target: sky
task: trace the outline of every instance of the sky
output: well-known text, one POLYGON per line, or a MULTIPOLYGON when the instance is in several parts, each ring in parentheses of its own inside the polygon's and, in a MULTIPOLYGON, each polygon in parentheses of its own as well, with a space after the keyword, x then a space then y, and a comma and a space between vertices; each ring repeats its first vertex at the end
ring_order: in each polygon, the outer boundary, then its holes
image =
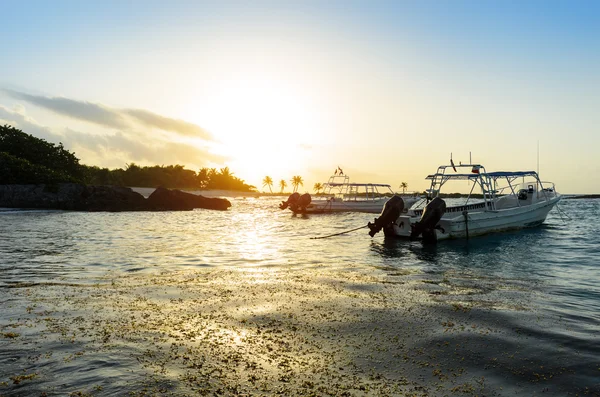
POLYGON ((339 165, 353 182, 390 183, 396 191, 404 181, 410 190, 422 191, 429 186, 425 178, 452 157, 455 163, 482 163, 488 171, 538 170, 543 181, 553 181, 561 193, 600 193, 600 3, 596 1, 282 1, 14 1, 0 0, 0 124, 9 124, 54 143, 61 142, 85 164, 120 169, 131 163, 142 165, 182 164, 191 169, 229 167, 233 174, 264 191, 262 180, 270 175, 277 191, 280 182, 299 174, 305 182, 301 190, 312 192, 314 183, 324 183, 339 165))

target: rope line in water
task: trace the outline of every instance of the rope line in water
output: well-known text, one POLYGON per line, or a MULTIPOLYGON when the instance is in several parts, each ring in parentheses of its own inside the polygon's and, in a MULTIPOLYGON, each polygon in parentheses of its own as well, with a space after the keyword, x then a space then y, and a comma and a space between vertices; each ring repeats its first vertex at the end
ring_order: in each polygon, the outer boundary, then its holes
POLYGON ((564 216, 567 217, 567 219, 572 220, 572 219, 563 209, 559 207, 558 202, 555 207, 558 211, 559 214, 562 220, 564 221, 562 215, 566 215, 564 216))
POLYGON ((363 225, 365 226, 361 226, 354 229, 349 230, 342 232, 329 235, 326 236, 312 237, 309 239, 322 239, 340 235, 348 233, 364 228, 368 227, 368 225, 363 225))

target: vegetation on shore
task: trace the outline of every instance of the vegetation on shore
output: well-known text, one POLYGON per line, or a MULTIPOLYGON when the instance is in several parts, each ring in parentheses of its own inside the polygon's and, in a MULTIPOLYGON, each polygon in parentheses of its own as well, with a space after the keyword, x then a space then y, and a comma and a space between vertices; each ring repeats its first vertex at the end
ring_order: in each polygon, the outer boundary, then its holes
POLYGON ((4 184, 78 182, 83 178, 83 169, 75 155, 64 148, 62 144, 55 145, 25 133, 18 129, 6 125, 0 127, 0 183, 4 184))
POLYGON ((9 125, 0 126, 0 184, 51 184, 67 182, 94 185, 106 185, 148 187, 159 187, 189 189, 214 189, 253 192, 256 188, 233 175, 228 167, 217 169, 202 168, 197 172, 185 168, 181 165, 177 165, 141 167, 133 163, 127 165, 125 169, 110 169, 80 164, 79 159, 63 147, 62 143, 56 145, 35 137, 9 125))

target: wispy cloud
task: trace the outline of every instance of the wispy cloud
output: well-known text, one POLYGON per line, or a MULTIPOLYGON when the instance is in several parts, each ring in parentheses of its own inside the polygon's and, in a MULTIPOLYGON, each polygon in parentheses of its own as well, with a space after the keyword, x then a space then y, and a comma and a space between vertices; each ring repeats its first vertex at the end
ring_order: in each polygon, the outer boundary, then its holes
POLYGON ((112 128, 125 128, 129 125, 117 111, 101 105, 85 101, 79 101, 61 97, 49 97, 26 94, 26 93, 5 89, 5 92, 14 98, 26 101, 34 105, 48 109, 58 114, 112 128))
POLYGON ((202 138, 210 141, 213 137, 205 130, 197 125, 182 120, 165 117, 149 111, 141 109, 126 109, 122 112, 132 117, 142 124, 151 127, 162 129, 162 130, 175 132, 184 135, 202 138))
POLYGON ((8 124, 21 129, 27 133, 54 143, 60 142, 63 138, 61 135, 55 133, 48 127, 41 125, 31 118, 27 116, 23 107, 19 107, 18 109, 10 109, 1 105, 0 106, 0 125, 8 124))
POLYGON ((171 118, 142 109, 117 109, 101 104, 60 97, 49 97, 29 94, 11 89, 2 90, 12 97, 52 111, 61 115, 111 128, 120 130, 134 128, 136 124, 174 133, 188 137, 195 137, 207 140, 214 139, 210 133, 198 125, 178 119, 171 118))
POLYGON ((20 129, 27 133, 56 144, 61 141, 68 150, 86 153, 90 158, 81 158, 83 164, 91 165, 123 167, 126 163, 137 162, 147 164, 174 164, 193 165, 199 167, 208 166, 212 164, 221 164, 227 161, 226 157, 212 153, 207 149, 191 145, 156 138, 148 139, 147 134, 143 132, 127 129, 106 134, 91 134, 66 128, 58 132, 40 124, 32 118, 27 116, 25 108, 21 106, 13 109, 0 105, 0 124, 8 124, 20 129))
MULTIPOLYGON (((65 131, 65 140, 74 147, 79 147, 97 153, 101 157, 123 158, 122 164, 133 162, 162 165, 167 164, 193 164, 200 167, 213 163, 220 164, 227 160, 225 157, 211 153, 205 149, 181 143, 158 140, 147 140, 135 133, 118 132, 108 135, 87 134, 69 129, 65 131)), ((116 162, 111 159, 111 163, 116 162)))

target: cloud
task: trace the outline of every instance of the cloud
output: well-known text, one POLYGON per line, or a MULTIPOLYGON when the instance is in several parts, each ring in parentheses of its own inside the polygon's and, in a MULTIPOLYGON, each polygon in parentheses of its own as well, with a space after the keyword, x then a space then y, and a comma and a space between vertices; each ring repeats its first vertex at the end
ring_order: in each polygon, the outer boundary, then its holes
POLYGON ((127 128, 128 124, 119 112, 99 104, 83 101, 79 101, 61 97, 49 97, 32 95, 12 90, 4 89, 5 92, 14 98, 26 101, 37 106, 42 107, 62 115, 112 128, 127 128))
POLYGON ((133 130, 126 130, 105 134, 91 134, 66 128, 58 133, 38 123, 33 119, 27 116, 23 107, 19 106, 13 109, 0 105, 0 125, 8 124, 20 129, 24 132, 56 144, 60 142, 70 151, 86 153, 85 157, 78 156, 83 164, 104 167, 123 166, 127 163, 133 162, 162 165, 173 164, 192 165, 200 167, 208 166, 212 164, 222 164, 228 159, 224 156, 213 154, 207 149, 191 145, 159 139, 149 139, 146 133, 133 130))
POLYGON ((142 109, 126 109, 122 112, 132 117, 142 124, 151 127, 162 129, 162 130, 176 132, 183 135, 198 137, 208 140, 213 140, 212 136, 205 130, 197 125, 182 120, 165 117, 142 109))
POLYGON ((0 105, 0 125, 8 124, 20 129, 27 133, 46 140, 53 143, 61 142, 64 137, 50 130, 48 127, 41 125, 31 118, 26 115, 24 107, 20 106, 13 110, 0 105))
POLYGON ((142 139, 135 133, 118 132, 108 135, 87 134, 67 129, 65 138, 69 144, 95 153, 101 158, 112 157, 111 163, 115 163, 114 158, 123 159, 122 164, 133 162, 162 165, 171 164, 192 164, 200 167, 207 166, 211 163, 224 163, 228 158, 210 153, 208 150, 191 145, 167 141, 142 139))
POLYGON ((181 120, 167 117, 142 109, 117 109, 100 104, 61 97, 50 97, 27 94, 16 90, 4 89, 2 90, 12 97, 52 111, 61 115, 111 128, 120 130, 133 128, 136 124, 165 131, 171 132, 188 137, 195 137, 207 140, 213 140, 212 134, 195 124, 181 120))

